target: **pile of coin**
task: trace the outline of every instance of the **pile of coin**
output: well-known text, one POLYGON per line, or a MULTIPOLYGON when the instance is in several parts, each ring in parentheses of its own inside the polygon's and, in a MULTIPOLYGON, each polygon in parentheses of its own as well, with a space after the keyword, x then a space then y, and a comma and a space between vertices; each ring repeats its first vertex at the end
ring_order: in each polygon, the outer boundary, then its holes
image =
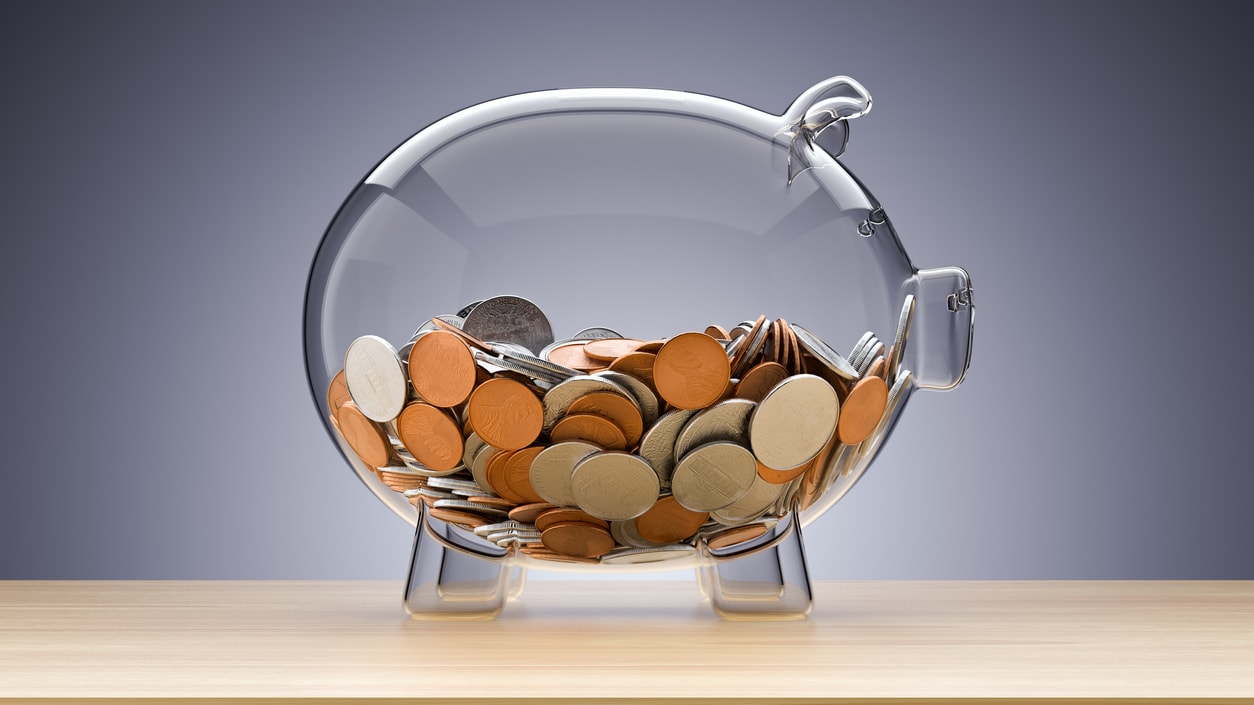
POLYGON ((712 549, 730 548, 764 535, 783 514, 812 505, 834 481, 874 454, 914 379, 900 366, 914 310, 914 297, 906 296, 894 341, 888 348, 868 331, 846 357, 800 325, 761 316, 728 329, 715 325, 660 340, 630 339, 604 327, 589 328, 556 342, 548 319, 535 304, 516 296, 497 296, 426 321, 399 350, 380 337, 365 335, 348 346, 343 369, 331 380, 327 400, 333 426, 356 455, 388 486, 433 517, 466 529, 487 541, 537 559, 594 563, 633 563, 665 560, 692 554, 702 542, 712 549))

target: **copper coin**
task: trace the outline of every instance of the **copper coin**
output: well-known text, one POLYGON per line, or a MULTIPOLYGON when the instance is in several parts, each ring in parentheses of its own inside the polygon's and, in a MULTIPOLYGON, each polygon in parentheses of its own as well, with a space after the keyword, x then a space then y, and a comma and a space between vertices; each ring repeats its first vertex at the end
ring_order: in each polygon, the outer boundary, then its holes
POLYGON ((706 539, 707 546, 713 549, 720 549, 725 548, 758 538, 767 532, 768 528, 765 524, 755 523, 728 529, 717 533, 706 539))
POLYGON ((684 540, 696 533, 709 517, 709 512, 695 512, 682 507, 673 497, 668 495, 659 499, 652 507, 635 520, 637 531, 643 539, 657 543, 671 543, 684 540))
POLYGON ((392 472, 385 470, 380 470, 378 474, 382 482, 391 489, 396 492, 403 492, 420 488, 426 486, 425 477, 414 474, 392 472))
POLYGON ((584 354, 585 341, 575 341, 557 346, 548 352, 547 358, 550 362, 574 369, 586 372, 604 367, 603 361, 593 359, 584 354))
POLYGON ((635 351, 645 353, 656 354, 667 341, 665 340, 655 340, 651 341, 648 341, 639 346, 635 351))
POLYGON ((387 465, 392 455, 392 448, 381 425, 366 417, 352 401, 343 402, 336 412, 336 422, 345 440, 362 461, 373 468, 387 465))
POLYGON ((842 407, 836 430, 841 442, 850 445, 860 443, 868 437, 880 422, 887 404, 888 390, 885 381, 877 376, 866 376, 851 389, 842 407))
POLYGON ((509 511, 517 506, 515 503, 501 497, 481 496, 469 496, 465 500, 477 504, 482 504, 489 507, 502 509, 509 511))
POLYGON ((589 558, 601 556, 614 548, 615 543, 608 529, 595 525, 582 522, 558 522, 541 531, 542 542, 544 546, 562 555, 589 558))
MULTIPOLYGON (((866 376, 875 376, 884 379, 887 367, 886 363, 885 356, 878 356, 871 364, 867 371, 866 376)), ((891 347, 888 354, 891 355, 892 352, 891 347)))
POLYGON ((572 441, 581 441, 594 444, 608 450, 625 450, 627 446, 624 432, 609 419, 595 414, 587 413, 585 414, 569 414, 558 421, 550 433, 550 438, 553 443, 572 441))
POLYGON ((703 408, 719 400, 728 386, 731 368, 724 347, 710 336, 696 332, 681 334, 669 340, 658 352, 654 368, 654 380, 659 393, 670 405, 683 409, 703 408))
POLYGON ((506 450, 518 450, 531 444, 540 434, 544 419, 544 411, 541 403, 534 393, 521 383, 508 378, 495 378, 479 386, 471 395, 468 405, 468 413, 475 432, 490 445, 506 450))
POLYGON ((464 447, 460 427, 448 412, 423 402, 412 402, 403 409, 396 423, 397 433, 401 441, 417 461, 425 467, 438 471, 451 470, 461 464, 464 447))
POLYGON ((467 512, 450 509, 436 508, 430 508, 427 511, 430 516, 448 522, 472 528, 487 525, 490 521, 483 517, 467 512))
MULTIPOLYGON (((781 363, 783 349, 781 327, 778 319, 769 323, 769 331, 767 335, 767 341, 763 348, 763 358, 777 363, 781 363)), ((750 360, 748 364, 754 364, 754 361, 750 360)))
POLYGON ((773 362, 763 362, 749 369, 736 387, 735 396, 742 399, 746 399, 756 402, 760 402, 770 390, 789 376, 789 372, 783 365, 773 362))
POLYGON ((654 370, 656 362, 656 354, 647 352, 637 351, 618 358, 611 363, 608 369, 629 375, 643 382, 652 389, 656 389, 654 370))
POLYGON ((328 387, 327 396, 328 409, 333 414, 345 402, 351 401, 351 395, 348 389, 344 371, 340 370, 332 379, 328 387))
POLYGON ((637 350, 645 341, 623 338, 609 338, 590 341, 584 345, 583 353, 589 358, 605 362, 609 362, 637 350))
POLYGON ((506 466, 514 451, 497 451, 488 461, 485 478, 489 487, 485 488, 502 497, 511 501, 516 505, 529 503, 530 501, 512 490, 506 478, 506 466))
POLYGON ((765 338, 762 334, 762 330, 767 321, 764 315, 760 315, 745 336, 745 341, 737 350, 731 359, 730 365, 733 370, 742 370, 749 366, 745 358, 751 359, 757 356, 765 342, 765 338))
POLYGON ((464 342, 453 333, 441 330, 425 333, 414 342, 408 357, 408 373, 415 390, 424 401, 443 408, 453 407, 467 400, 475 386, 478 367, 470 350, 464 342))
POLYGON ((555 505, 543 502, 523 505, 514 508, 509 511, 509 518, 515 521, 525 523, 534 523, 539 515, 544 512, 555 508, 555 505))
POLYGON ((704 332, 707 335, 719 340, 729 340, 730 338, 728 331, 721 326, 716 324, 707 327, 704 332))
POLYGON ((510 492, 530 503, 544 502, 542 498, 538 495, 532 486, 529 478, 531 465, 537 455, 545 449, 543 446, 533 446, 515 452, 505 463, 505 468, 503 474, 504 481, 510 492))
POLYGON ((764 481, 774 484, 784 484, 804 474, 817 459, 816 458, 796 468, 784 470, 776 470, 768 467, 759 462, 757 464, 757 473, 764 481))
POLYGON ((467 333, 460 328, 444 321, 439 318, 434 318, 431 322, 440 330, 451 333, 456 336, 469 346, 491 353, 491 348, 484 342, 467 333))
POLYGON ((631 401, 619 395, 606 392, 593 392, 578 399, 569 406, 568 414, 589 413, 604 417, 614 423, 625 435, 625 447, 632 448, 638 443, 643 433, 643 417, 637 405, 631 401))
POLYGON ((562 522, 578 522, 592 524, 609 530, 609 522, 595 517, 579 509, 571 508, 558 508, 545 511, 538 515, 534 522, 538 530, 543 531, 551 525, 562 522))

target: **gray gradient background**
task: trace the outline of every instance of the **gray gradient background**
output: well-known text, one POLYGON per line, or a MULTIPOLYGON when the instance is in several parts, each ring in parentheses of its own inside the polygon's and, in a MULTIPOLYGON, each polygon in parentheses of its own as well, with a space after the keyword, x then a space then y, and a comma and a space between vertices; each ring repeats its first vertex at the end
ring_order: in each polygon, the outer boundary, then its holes
POLYGON ((300 330, 306 275, 322 232, 347 193, 375 162, 412 133, 448 113, 501 95, 553 87, 645 86, 710 93, 778 113, 803 89, 832 74, 852 75, 870 88, 876 109, 857 123, 845 163, 888 204, 907 250, 919 266, 961 265, 974 275, 979 310, 974 363, 965 385, 950 394, 919 394, 878 464, 852 494, 809 529, 807 548, 817 578, 1254 578, 1254 474, 1248 454, 1252 299, 1246 273, 1254 249, 1248 213, 1254 188, 1250 39, 1242 4, 792 3, 329 3, 9 5, 0 28, 4 228, 0 286, 6 401, 0 493, 0 578, 397 578, 404 572, 411 532, 357 483, 324 433, 305 385, 300 330))

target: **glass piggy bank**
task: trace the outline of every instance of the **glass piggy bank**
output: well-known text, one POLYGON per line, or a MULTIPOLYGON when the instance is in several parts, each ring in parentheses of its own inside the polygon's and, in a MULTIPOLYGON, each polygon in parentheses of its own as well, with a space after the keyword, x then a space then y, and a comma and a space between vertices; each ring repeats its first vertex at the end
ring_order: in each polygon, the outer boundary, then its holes
POLYGON ((488 619, 521 591, 528 568, 607 574, 689 568, 718 616, 730 619, 803 619, 813 605, 801 531, 842 497, 873 463, 915 390, 950 390, 962 381, 971 353, 974 302, 969 276, 957 266, 918 270, 907 256, 887 210, 841 162, 852 121, 871 110, 870 94, 850 77, 835 77, 807 89, 780 116, 716 97, 667 90, 611 89, 548 90, 500 98, 459 111, 419 131, 383 159, 348 196, 327 230, 312 264, 305 305, 304 346, 308 375, 320 416, 348 464, 370 491, 416 529, 404 606, 415 619, 488 619))

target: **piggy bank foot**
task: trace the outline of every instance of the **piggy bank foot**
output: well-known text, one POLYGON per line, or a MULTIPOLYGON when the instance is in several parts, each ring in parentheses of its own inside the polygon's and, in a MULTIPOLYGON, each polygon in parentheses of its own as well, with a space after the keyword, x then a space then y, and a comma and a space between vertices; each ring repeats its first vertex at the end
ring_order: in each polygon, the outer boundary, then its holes
MULTIPOLYGON (((506 601, 521 594, 525 578, 525 570, 507 566, 503 561, 477 557, 457 548, 463 540, 445 522, 428 518, 425 511, 420 510, 409 574, 404 593, 404 606, 411 618, 421 620, 491 620, 500 614, 506 601)), ((484 548, 465 546, 480 555, 484 548)))
POLYGON ((741 621, 792 620, 805 619, 814 604, 797 513, 793 511, 784 517, 772 530, 749 545, 726 551, 720 551, 703 545, 702 550, 712 561, 697 570, 698 588, 709 600, 714 612, 723 619, 741 621))

